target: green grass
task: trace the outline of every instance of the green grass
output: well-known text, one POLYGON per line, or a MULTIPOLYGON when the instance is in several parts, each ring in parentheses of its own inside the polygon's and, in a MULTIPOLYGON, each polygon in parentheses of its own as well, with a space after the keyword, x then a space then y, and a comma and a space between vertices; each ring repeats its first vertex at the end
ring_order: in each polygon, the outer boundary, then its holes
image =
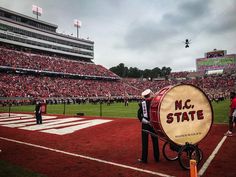
MULTIPOLYGON (((65 111, 65 115, 75 115, 80 112, 83 112, 85 115, 90 116, 100 116, 101 113, 103 115, 101 116, 110 117, 136 117, 137 110, 138 108, 138 102, 134 102, 129 104, 129 106, 124 107, 124 103, 118 103, 112 104, 109 106, 105 104, 99 105, 101 104, 65 104, 67 105, 61 104, 47 105, 47 114, 64 114, 64 110, 65 111)), ((26 112, 33 113, 34 111, 35 106, 34 105, 30 105, 28 106, 14 106, 10 107, 10 112, 26 112)), ((0 107, 0 112, 9 112, 9 108, 8 106, 6 107, 0 107)))
MULTIPOLYGON (((138 103, 136 102, 132 102, 126 107, 125 108, 124 103, 118 103, 112 104, 109 106, 105 104, 99 105, 101 104, 88 104, 90 103, 84 104, 61 104, 47 105, 47 114, 60 114, 71 115, 75 115, 80 112, 84 113, 87 116, 99 116, 101 115, 105 117, 130 118, 136 118, 137 116, 138 103)), ((214 114, 214 123, 226 123, 228 120, 229 100, 225 100, 218 103, 214 102, 212 103, 214 114)), ((35 106, 34 105, 30 105, 28 106, 14 106, 10 107, 10 112, 26 112, 33 113, 34 111, 35 106)), ((8 106, 6 107, 0 107, 0 112, 9 112, 9 108, 8 106)))
POLYGON ((230 102, 229 100, 226 100, 222 101, 218 103, 214 102, 212 103, 214 114, 214 123, 228 123, 228 118, 229 108, 230 102))
POLYGON ((35 173, 27 169, 17 166, 11 164, 4 161, 0 160, 0 176, 3 177, 46 177, 46 176, 38 174, 35 173))

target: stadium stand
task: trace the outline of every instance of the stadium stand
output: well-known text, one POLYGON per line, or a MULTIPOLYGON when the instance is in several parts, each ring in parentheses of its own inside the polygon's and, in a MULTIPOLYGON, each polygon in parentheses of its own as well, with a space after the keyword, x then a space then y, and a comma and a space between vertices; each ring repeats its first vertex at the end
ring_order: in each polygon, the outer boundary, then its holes
MULTIPOLYGON (((198 74, 196 78, 191 75, 190 74, 191 77, 186 77, 185 76, 183 80, 174 79, 172 74, 171 79, 165 80, 152 81, 140 79, 124 79, 125 82, 130 83, 135 86, 139 89, 141 90, 144 86, 147 88, 149 88, 155 92, 156 92, 162 88, 169 85, 173 85, 181 83, 188 84, 192 84, 197 86, 203 90, 207 95, 209 99, 213 101, 213 100, 217 101, 221 99, 224 99, 229 97, 229 92, 236 88, 235 87, 236 83, 235 84, 236 79, 236 75, 226 74, 217 74, 213 75, 202 75, 201 77, 197 77, 200 76, 198 74)), ((174 74, 177 76, 181 75, 182 71, 180 74, 174 74)))
POLYGON ((57 33, 56 30, 57 26, 52 24, 35 19, 0 7, 0 99, 0 104, 4 105, 11 99, 13 104, 29 104, 35 99, 43 99, 50 103, 61 103, 66 100, 69 103, 79 103, 89 101, 96 102, 101 100, 105 101, 109 99, 119 101, 123 101, 128 98, 130 100, 139 100, 141 91, 147 88, 151 89, 155 92, 168 85, 172 85, 180 83, 193 84, 203 89, 210 99, 218 101, 229 96, 229 91, 235 87, 236 74, 234 69, 228 70, 219 75, 206 75, 202 72, 174 72, 165 78, 158 78, 151 80, 128 78, 121 78, 106 68, 93 62, 94 45, 93 41, 82 39, 57 33))
POLYGON ((56 32, 57 26, 53 24, 29 17, 19 13, 0 7, 0 38, 1 42, 0 47, 0 98, 8 99, 25 100, 24 97, 31 100, 36 99, 54 100, 53 102, 63 99, 76 99, 87 98, 85 99, 95 98, 104 99, 109 96, 118 99, 129 96, 135 95, 139 95, 139 91, 135 88, 125 83, 115 74, 101 65, 98 65, 93 62, 94 48, 94 42, 90 40, 75 37, 62 34, 56 32))
POLYGON ((95 97, 99 96, 100 97, 109 95, 114 96, 123 96, 125 93, 131 95, 138 94, 137 89, 136 89, 120 81, 93 80, 78 79, 58 77, 54 77, 34 75, 27 75, 7 73, 0 73, 1 93, 0 91, 2 97, 31 97, 36 98, 40 97, 44 98, 59 97, 95 97))
POLYGON ((109 70, 100 65, 96 65, 93 63, 83 62, 79 61, 75 61, 60 57, 54 57, 48 56, 41 54, 42 55, 37 54, 29 53, 18 51, 7 49, 0 47, 1 58, 0 61, 0 66, 18 69, 20 68, 23 69, 29 69, 41 71, 54 72, 65 74, 74 74, 82 76, 91 76, 104 77, 118 79, 120 78, 115 74, 109 70))

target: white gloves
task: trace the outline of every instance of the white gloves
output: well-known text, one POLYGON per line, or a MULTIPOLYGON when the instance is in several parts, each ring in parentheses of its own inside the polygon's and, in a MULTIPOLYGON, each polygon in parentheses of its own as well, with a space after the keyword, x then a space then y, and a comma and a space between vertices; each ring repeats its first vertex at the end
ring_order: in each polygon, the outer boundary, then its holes
POLYGON ((150 123, 147 119, 143 118, 142 119, 142 123, 146 124, 150 124, 150 123))

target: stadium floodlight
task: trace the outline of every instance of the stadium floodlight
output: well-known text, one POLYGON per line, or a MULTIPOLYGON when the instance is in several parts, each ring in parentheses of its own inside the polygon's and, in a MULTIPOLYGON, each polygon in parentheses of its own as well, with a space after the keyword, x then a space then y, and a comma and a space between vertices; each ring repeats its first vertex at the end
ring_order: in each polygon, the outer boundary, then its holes
POLYGON ((77 29, 77 39, 79 36, 79 29, 82 25, 82 22, 79 20, 75 19, 74 22, 74 27, 78 28, 77 29))
POLYGON ((37 5, 32 5, 32 9, 33 15, 34 13, 37 17, 38 20, 38 16, 41 16, 43 12, 41 7, 35 6, 37 5))

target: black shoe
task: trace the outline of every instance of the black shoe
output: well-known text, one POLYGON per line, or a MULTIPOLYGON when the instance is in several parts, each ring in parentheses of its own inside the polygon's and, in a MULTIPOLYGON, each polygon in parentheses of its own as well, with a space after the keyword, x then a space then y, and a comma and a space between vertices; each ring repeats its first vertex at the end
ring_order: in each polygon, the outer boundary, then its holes
POLYGON ((138 162, 141 163, 146 163, 148 162, 141 159, 138 159, 138 162))

